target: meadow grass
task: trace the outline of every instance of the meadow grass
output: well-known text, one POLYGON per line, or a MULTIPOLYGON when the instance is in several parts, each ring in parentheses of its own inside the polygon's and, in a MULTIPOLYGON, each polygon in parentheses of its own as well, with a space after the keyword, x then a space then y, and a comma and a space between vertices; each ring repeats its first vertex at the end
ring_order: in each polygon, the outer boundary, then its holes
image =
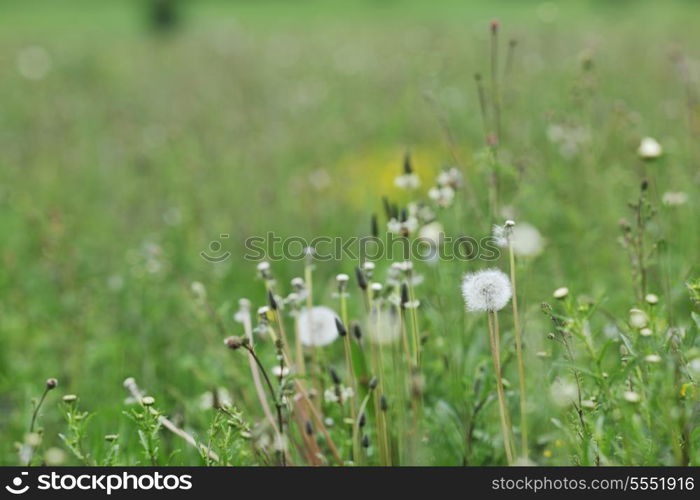
MULTIPOLYGON (((212 451, 225 464, 273 464, 281 461, 261 401, 264 397, 275 419, 277 402, 287 408, 289 463, 353 461, 372 464, 506 464, 486 315, 466 313, 460 289, 463 273, 494 266, 515 272, 523 344, 529 460, 541 464, 696 464, 700 463, 697 376, 689 369, 700 356, 697 308, 685 283, 698 279, 699 128, 697 8, 690 2, 574 2, 557 8, 537 2, 448 2, 428 8, 424 2, 363 3, 351 9, 341 2, 309 2, 293 8, 282 2, 199 2, 187 8, 181 29, 163 37, 148 32, 135 5, 127 2, 44 2, 43 9, 8 0, 0 17, 0 225, 3 266, 0 277, 0 464, 33 463, 210 464, 212 451), (391 263, 379 260, 365 292, 355 284, 355 262, 271 262, 272 287, 244 257, 244 238, 272 231, 282 236, 368 235, 372 213, 385 232, 382 195, 403 207, 420 198, 433 207, 447 235, 487 236, 507 219, 534 225, 543 237, 542 252, 510 262, 507 246, 498 262, 442 262, 399 269, 397 286, 386 283, 391 263), (276 377, 271 370, 281 359, 296 360, 295 321, 287 311, 309 305, 287 300, 294 277, 303 277, 311 303, 336 309, 349 335, 321 349, 307 349, 309 377, 276 377), (241 298, 249 299, 255 350, 272 381, 257 388, 246 352, 225 349, 224 338, 247 335, 245 324, 234 320, 241 298), (497 148, 485 146, 485 136, 494 133, 489 22, 498 17, 501 136, 497 148), (442 167, 456 165, 464 180, 449 208, 436 207, 428 193, 442 167), (366 339, 380 328, 398 306, 399 344, 378 347, 366 339), (407 149, 422 185, 410 192, 395 187, 407 149), (646 135, 657 139, 665 152, 655 161, 643 161, 636 150, 646 135), (28 433, 34 407, 50 376, 60 381, 46 396, 36 421, 43 437, 28 433), (270 306, 270 290, 287 308, 270 314, 261 339, 257 307, 270 306), (216 265, 199 256, 216 239, 232 256, 216 265), (485 127, 473 75, 481 74, 489 113, 485 127), (364 405, 366 424, 343 424, 364 405), (333 405, 318 401, 327 389, 342 395, 333 405), (319 397, 293 404, 294 395, 313 389, 319 397), (349 404, 339 404, 346 387, 359 386, 349 404), (234 406, 216 412, 211 404, 229 396, 234 406), (50 67, 35 79, 30 76, 47 54, 50 67), (683 205, 663 203, 678 191, 688 195, 683 205), (290 342, 281 348, 272 341, 282 327, 290 342), (338 290, 337 274, 350 275, 346 290, 338 290), (123 387, 134 376, 141 396, 123 387), (333 419, 333 425, 314 419, 313 411, 333 419), (353 321, 358 321, 362 348, 353 335, 353 321), (494 171, 498 177, 498 198, 493 200, 494 171), (509 39, 517 41, 509 60, 509 39)), ((510 304, 499 313, 501 360, 514 460, 523 460, 516 329, 510 304)))

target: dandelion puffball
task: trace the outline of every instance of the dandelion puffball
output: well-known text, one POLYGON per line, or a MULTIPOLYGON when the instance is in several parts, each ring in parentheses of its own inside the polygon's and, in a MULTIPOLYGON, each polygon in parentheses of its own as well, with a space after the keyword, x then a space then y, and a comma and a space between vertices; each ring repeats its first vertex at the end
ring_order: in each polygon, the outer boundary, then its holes
POLYGON ((536 228, 530 224, 526 223, 516 224, 510 220, 503 226, 498 225, 493 227, 493 237, 495 242, 498 246, 507 247, 509 238, 511 240, 514 254, 523 257, 534 257, 540 254, 544 247, 544 239, 536 228))
POLYGON ((632 391, 626 391, 623 396, 625 400, 631 403, 636 403, 640 401, 641 399, 640 395, 636 392, 632 391))
POLYGON ((661 145, 654 138, 648 137, 644 137, 641 141, 638 151, 639 156, 644 159, 652 159, 657 158, 662 155, 663 150, 661 145))
POLYGON ((367 331, 370 342, 374 344, 380 344, 384 345, 393 343, 399 339, 401 334, 400 321, 398 309, 394 306, 389 307, 391 308, 386 309, 378 307, 373 307, 369 316, 369 323, 367 331))
POLYGON ((301 343, 306 346, 314 346, 319 347, 327 345, 333 342, 338 336, 336 321, 337 316, 335 312, 329 308, 324 306, 315 306, 310 309, 306 308, 301 311, 298 316, 298 331, 301 343))
POLYGON ((564 379, 556 379, 550 387, 550 395, 555 405, 563 408, 572 404, 578 399, 578 390, 576 385, 571 381, 564 379))
POLYGON ((462 283, 462 292, 466 306, 469 311, 497 311, 506 306, 512 295, 512 289, 509 279, 506 274, 496 268, 465 274, 462 283))
POLYGON ((631 326, 638 329, 642 329, 648 325, 648 318, 645 312, 639 309, 632 308, 629 313, 629 322, 631 326))

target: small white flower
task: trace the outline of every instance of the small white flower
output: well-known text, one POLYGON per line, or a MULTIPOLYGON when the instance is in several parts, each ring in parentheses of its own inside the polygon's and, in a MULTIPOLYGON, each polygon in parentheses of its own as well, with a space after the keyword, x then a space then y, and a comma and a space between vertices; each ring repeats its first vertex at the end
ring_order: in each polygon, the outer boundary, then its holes
POLYGON ((300 340, 303 345, 320 347, 332 343, 338 336, 336 321, 337 316, 335 312, 329 308, 324 306, 315 306, 310 309, 306 308, 299 313, 298 320, 298 327, 300 340))
POLYGON ((687 193, 683 192, 665 192, 662 197, 662 201, 664 205, 669 206, 679 206, 684 204, 688 202, 688 197, 687 193))
POLYGON ((420 185, 420 178, 414 173, 405 173, 395 178, 394 182, 396 186, 402 189, 412 190, 418 188, 420 185))
POLYGON ((274 376, 278 378, 282 378, 288 376, 289 374, 289 368, 285 365, 283 369, 280 365, 277 364, 272 367, 271 371, 274 376))
POLYGON ((382 290, 383 286, 381 283, 377 282, 372 282, 370 286, 371 288, 374 292, 378 292, 382 290))
POLYGON ((324 401, 331 404, 333 403, 337 403, 339 400, 338 396, 334 388, 329 388, 324 391, 324 401))
POLYGON ((191 283, 191 290, 196 299, 201 302, 206 299, 206 287, 200 282, 196 281, 191 283))
POLYGON ((557 288, 553 293, 554 298, 559 300, 563 299, 567 297, 569 293, 569 289, 566 287, 559 287, 561 288, 557 288))
POLYGON ((648 355, 644 358, 646 362, 655 364, 661 362, 661 358, 659 355, 655 354, 651 354, 649 355, 648 355))
POLYGON ((258 271, 262 273, 268 271, 270 268, 270 263, 266 261, 263 261, 259 263, 256 265, 258 271))
POLYGON ((639 394, 633 391, 625 391, 624 394, 624 399, 629 402, 631 403, 635 403, 640 402, 641 398, 639 394))
POLYGON ((640 331, 640 335, 646 337, 648 337, 652 335, 653 333, 651 329, 649 328, 642 328, 640 331))
POLYGON ((437 184, 442 187, 448 186, 454 189, 458 188, 462 185, 462 181, 463 177, 461 171, 456 167, 451 167, 442 170, 438 175, 437 180, 437 184))
POLYGON ((463 279, 462 284, 462 292, 466 306, 469 311, 497 311, 506 306, 512 295, 512 290, 510 282, 506 274, 494 268, 466 274, 463 279))
POLYGON ((648 325, 648 318, 645 312, 639 309, 634 308, 629 311, 629 322, 631 326, 638 329, 642 329, 648 325))
POLYGON ((428 197, 437 203, 440 207, 447 207, 451 205, 453 201, 455 196, 455 192, 453 188, 449 186, 439 186, 437 187, 432 187, 428 192, 428 197))
POLYGON ((641 142, 637 152, 641 158, 646 159, 652 159, 657 158, 662 155, 663 151, 662 147, 654 138, 646 137, 641 140, 641 142))
POLYGON ((646 295, 645 300, 648 304, 652 305, 656 305, 659 301, 659 297, 656 295, 651 293, 646 295))

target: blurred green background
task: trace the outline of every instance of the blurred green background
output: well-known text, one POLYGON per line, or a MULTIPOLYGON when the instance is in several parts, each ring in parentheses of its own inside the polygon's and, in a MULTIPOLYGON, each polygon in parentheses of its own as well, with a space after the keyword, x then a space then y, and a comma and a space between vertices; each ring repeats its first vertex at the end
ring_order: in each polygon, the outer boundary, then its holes
MULTIPOLYGON (((255 280, 255 264, 242 260, 243 238, 268 231, 305 236, 367 234, 370 212, 379 212, 381 194, 395 195, 392 180, 400 171, 402 152, 411 147, 426 189, 437 170, 453 158, 436 114, 443 116, 455 137, 459 154, 467 166, 483 141, 473 73, 488 73, 489 21, 501 21, 504 49, 511 38, 518 41, 505 92, 504 121, 507 156, 518 172, 506 196, 520 219, 536 225, 548 241, 548 252, 527 269, 524 309, 538 322, 537 305, 562 283, 593 296, 606 295, 609 308, 633 306, 626 257, 617 244, 617 220, 628 215, 626 203, 635 196, 640 177, 635 152, 640 136, 656 136, 668 153, 656 168, 660 192, 686 190, 690 203, 664 214, 674 283, 668 301, 684 302, 683 280, 692 274, 697 258, 698 141, 688 126, 698 75, 700 5, 693 1, 584 1, 578 2, 498 1, 181 1, 176 25, 154 30, 146 0, 0 0, 0 427, 0 464, 17 463, 13 442, 21 440, 31 412, 30 399, 40 393, 45 377, 59 377, 62 392, 79 393, 84 407, 97 412, 95 436, 120 431, 124 377, 133 376, 173 414, 195 421, 190 409, 202 392, 239 376, 213 325, 193 308, 188 284, 203 281, 228 329, 237 330, 231 315, 240 296, 263 304, 264 290, 255 280), (594 134, 571 159, 546 138, 551 123, 581 124, 594 134), (224 244, 233 257, 215 266, 198 255, 223 233, 232 235, 224 244)), ((319 266, 320 297, 329 298, 335 273, 352 271, 352 263, 319 266)), ((300 264, 276 266, 281 284, 301 272, 300 264)), ((63 425, 57 412, 45 409, 44 425, 55 434, 63 425)), ((486 235, 489 227, 471 226, 466 213, 464 233, 486 235)), ((234 387, 234 399, 251 398, 234 387)))

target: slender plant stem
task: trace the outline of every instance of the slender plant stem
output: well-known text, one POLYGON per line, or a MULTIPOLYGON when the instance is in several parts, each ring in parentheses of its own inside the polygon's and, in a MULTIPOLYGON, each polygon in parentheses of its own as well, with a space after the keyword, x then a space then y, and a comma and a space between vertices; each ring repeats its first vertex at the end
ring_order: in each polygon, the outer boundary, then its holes
POLYGON ((254 349, 250 345, 246 345, 245 348, 251 355, 257 364, 267 385, 270 395, 274 399, 277 415, 277 420, 279 428, 278 431, 278 436, 280 440, 279 444, 280 450, 278 450, 280 461, 282 466, 286 466, 286 456, 284 428, 283 424, 282 405, 276 394, 270 379, 263 365, 255 353, 254 349))
MULTIPOLYGON (((339 299, 340 303, 341 315, 342 320, 346 333, 343 338, 346 367, 349 382, 353 392, 353 397, 350 398, 350 412, 353 425, 357 420, 357 410, 355 400, 359 395, 353 366, 352 362, 350 337, 351 333, 347 331, 349 325, 348 321, 347 304, 345 293, 342 289, 339 293, 340 297, 339 299)), ((361 452, 359 439, 353 432, 352 448, 353 446, 353 459, 357 464, 360 458, 361 452)))
POLYGON ((51 389, 47 386, 44 391, 42 395, 33 412, 30 424, 29 432, 32 433, 34 432, 34 428, 38 413, 48 393, 51 389))
POLYGON ((501 427, 505 451, 508 465, 512 465, 513 461, 512 449, 506 415, 507 411, 503 386, 501 375, 500 356, 498 345, 495 321, 496 312, 491 311, 487 312, 491 348, 494 366, 498 398, 501 427))
POLYGON ((526 398, 525 375, 522 342, 522 332, 518 308, 515 266, 515 260, 511 238, 509 238, 510 275, 513 288, 512 305, 515 335, 518 370, 520 395, 521 439, 522 454, 526 459, 529 455, 528 442, 527 411, 526 398))

